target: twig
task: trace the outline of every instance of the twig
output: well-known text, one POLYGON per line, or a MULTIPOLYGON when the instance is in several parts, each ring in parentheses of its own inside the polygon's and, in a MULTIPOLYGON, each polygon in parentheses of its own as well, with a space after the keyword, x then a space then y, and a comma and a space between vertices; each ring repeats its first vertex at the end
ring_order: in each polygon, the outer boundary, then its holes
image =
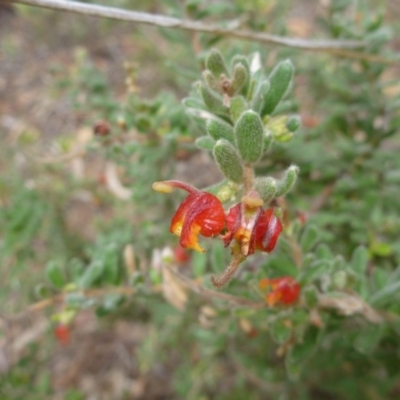
MULTIPOLYGON (((13 3, 17 3, 46 8, 67 11, 92 16, 101 17, 124 21, 134 22, 167 28, 171 28, 180 29, 197 32, 202 32, 217 35, 234 37, 239 39, 256 41, 307 50, 318 51, 324 51, 360 49, 366 46, 365 41, 347 40, 310 40, 299 38, 283 37, 262 32, 256 32, 245 30, 239 30, 232 28, 224 28, 214 24, 210 24, 197 21, 185 20, 162 15, 121 9, 118 8, 63 0, 0 0, 0 2, 13 3)), ((363 56, 363 54, 349 52, 345 56, 363 56)), ((229 27, 229 22, 224 24, 229 27)))
POLYGON ((341 293, 334 297, 332 296, 320 295, 318 299, 318 307, 325 309, 335 309, 341 314, 345 316, 350 316, 358 314, 362 315, 366 320, 372 323, 377 324, 383 323, 386 319, 362 299, 358 296, 344 293, 341 293))
MULTIPOLYGON (((6 321, 16 320, 25 316, 42 310, 55 305, 64 303, 68 295, 75 292, 65 292, 46 299, 41 300, 30 305, 23 311, 13 315, 2 315, 1 317, 6 321)), ((104 296, 111 293, 117 293, 123 295, 131 295, 135 293, 135 288, 128 286, 124 286, 120 287, 106 288, 96 289, 82 290, 77 292, 85 296, 90 297, 99 297, 104 296)))
POLYGON ((179 272, 175 269, 168 266, 164 266, 174 275, 187 287, 192 291, 208 299, 220 299, 226 301, 232 305, 239 306, 246 306, 252 308, 259 309, 264 308, 267 306, 265 301, 260 302, 256 302, 252 300, 246 298, 235 296, 228 294, 208 289, 201 285, 194 282, 179 272))

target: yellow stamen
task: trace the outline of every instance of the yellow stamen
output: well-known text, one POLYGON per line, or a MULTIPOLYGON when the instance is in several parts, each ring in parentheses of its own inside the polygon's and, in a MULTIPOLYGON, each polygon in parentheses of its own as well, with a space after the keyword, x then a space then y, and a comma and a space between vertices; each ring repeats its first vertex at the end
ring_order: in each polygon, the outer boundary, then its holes
POLYGON ((258 195, 254 195, 251 191, 249 194, 242 197, 242 203, 243 203, 250 208, 255 208, 259 207, 263 205, 263 201, 258 195))
POLYGON ((164 193, 170 193, 173 191, 174 187, 171 185, 161 181, 157 181, 159 182, 154 182, 152 185, 153 190, 164 193))

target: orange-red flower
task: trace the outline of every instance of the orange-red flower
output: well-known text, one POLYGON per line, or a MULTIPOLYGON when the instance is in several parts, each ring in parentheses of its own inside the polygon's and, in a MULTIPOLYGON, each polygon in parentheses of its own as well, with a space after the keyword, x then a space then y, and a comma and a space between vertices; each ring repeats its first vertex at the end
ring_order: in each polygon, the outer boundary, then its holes
POLYGON ((300 293, 300 286, 298 282, 288 275, 283 277, 270 279, 263 279, 259 282, 259 286, 261 290, 265 291, 269 289, 273 289, 267 293, 266 298, 267 304, 271 307, 276 304, 287 305, 291 305, 297 301, 300 293))
POLYGON ((271 252, 274 248, 278 238, 282 230, 282 225, 279 219, 276 217, 272 208, 265 210, 262 207, 262 201, 256 192, 251 192, 241 200, 243 201, 237 204, 230 209, 226 217, 226 221, 228 230, 223 239, 226 247, 235 239, 240 244, 242 255, 247 256, 252 254, 257 250, 267 252, 271 252))
POLYGON ((60 324, 59 324, 54 327, 54 331, 53 332, 55 337, 60 344, 65 345, 69 344, 70 340, 70 331, 68 325, 60 324))
POLYGON ((180 237, 180 243, 182 247, 193 249, 200 252, 205 252, 198 242, 198 235, 209 237, 219 234, 224 227, 225 223, 225 217, 224 210, 220 201, 217 197, 210 193, 201 191, 192 186, 180 181, 171 180, 169 181, 155 182, 152 189, 162 192, 168 193, 172 192, 174 188, 179 188, 187 191, 189 194, 183 201, 172 218, 170 226, 170 231, 180 237))

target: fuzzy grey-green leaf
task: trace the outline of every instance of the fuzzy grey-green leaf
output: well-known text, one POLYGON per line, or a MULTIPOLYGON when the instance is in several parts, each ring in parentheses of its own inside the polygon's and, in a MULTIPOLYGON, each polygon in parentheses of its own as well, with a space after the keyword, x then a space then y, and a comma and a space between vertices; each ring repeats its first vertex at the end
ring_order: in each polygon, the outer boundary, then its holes
POLYGON ((204 80, 210 89, 216 92, 220 91, 220 86, 219 81, 210 70, 206 70, 202 72, 202 75, 204 80))
POLYGON ((208 109, 213 112, 217 114, 229 116, 229 110, 227 106, 223 104, 222 97, 218 95, 214 92, 209 89, 204 83, 200 82, 199 85, 199 89, 204 102, 208 109))
POLYGON ((234 93, 238 93, 247 83, 249 76, 247 71, 243 64, 239 63, 234 66, 234 67, 232 75, 232 88, 234 92, 234 93))
POLYGON ((232 143, 233 145, 235 142, 234 131, 232 126, 225 122, 221 120, 217 119, 211 119, 207 121, 206 125, 206 129, 208 133, 213 139, 217 140, 221 139, 225 139, 232 143))
POLYGON ((50 261, 46 266, 46 274, 47 278, 52 285, 56 288, 60 289, 64 286, 66 282, 64 273, 62 269, 62 267, 58 262, 54 261, 50 261))
POLYGON ((258 114, 251 110, 248 110, 242 113, 235 126, 235 132, 236 144, 243 161, 250 163, 255 162, 260 158, 263 152, 263 139, 264 129, 263 124, 258 114))
POLYGON ((285 124, 287 129, 291 132, 293 132, 297 131, 301 124, 301 120, 299 116, 298 115, 294 115, 294 116, 289 117, 285 124))
POLYGON ((247 103, 245 99, 241 96, 236 96, 231 99, 230 106, 230 111, 231 117, 234 122, 236 122, 242 114, 247 108, 247 103))
POLYGON ((262 116, 271 114, 285 94, 290 84, 293 77, 294 67, 290 60, 285 60, 277 65, 272 72, 269 77, 270 87, 268 91, 264 96, 261 113, 262 116))
POLYGON ((210 70, 217 78, 219 78, 221 74, 226 74, 224 75, 228 76, 228 71, 223 58, 220 52, 216 49, 212 49, 206 59, 206 68, 210 70))
POLYGON ((267 203, 271 201, 275 196, 277 187, 276 185, 276 181, 274 178, 270 177, 266 177, 264 178, 257 178, 255 184, 255 188, 256 190, 259 194, 262 200, 267 203))
POLYGON ((296 182, 299 171, 298 167, 294 165, 292 165, 286 170, 284 175, 283 178, 277 181, 277 187, 276 196, 279 197, 284 195, 288 193, 293 187, 296 182))
POLYGON ((226 177, 228 179, 236 183, 241 183, 243 180, 243 167, 242 162, 239 155, 234 146, 224 139, 219 139, 216 144, 213 151, 214 157, 221 171, 226 177))
POLYGON ((241 64, 245 67, 247 74, 248 79, 247 79, 242 87, 241 92, 245 95, 247 95, 249 87, 251 72, 249 63, 246 57, 242 55, 236 55, 232 60, 231 67, 232 65, 232 70, 234 71, 235 66, 240 63, 241 64))
POLYGON ((212 137, 208 136, 204 136, 197 138, 195 142, 196 146, 200 149, 207 150, 212 150, 214 147, 216 142, 215 141, 212 137))

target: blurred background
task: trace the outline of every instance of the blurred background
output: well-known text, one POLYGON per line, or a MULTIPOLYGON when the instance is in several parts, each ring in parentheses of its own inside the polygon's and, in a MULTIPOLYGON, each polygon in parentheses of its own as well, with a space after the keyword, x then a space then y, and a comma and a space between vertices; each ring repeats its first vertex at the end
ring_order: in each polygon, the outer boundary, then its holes
MULTIPOLYGON (((360 170, 352 164, 367 142, 361 130, 378 129, 386 123, 381 112, 390 103, 395 114, 399 107, 399 64, 391 64, 377 72, 373 68, 345 70, 352 61, 326 52, 313 52, 221 37, 160 28, 0 2, 0 400, 237 399, 345 399, 350 398, 380 399, 400 397, 398 373, 384 374, 380 389, 369 383, 380 380, 381 369, 361 372, 362 358, 340 359, 325 376, 323 359, 314 365, 318 373, 298 381, 286 381, 283 362, 277 357, 270 341, 251 341, 258 333, 243 321, 238 326, 210 306, 165 287, 165 278, 157 268, 163 247, 169 248, 181 268, 193 268, 197 277, 227 259, 219 247, 211 247, 210 255, 189 255, 176 248, 178 241, 168 233, 169 219, 179 199, 152 193, 151 182, 163 179, 182 179, 200 188, 218 182, 222 176, 208 155, 195 148, 194 141, 205 127, 186 114, 180 102, 193 90, 192 83, 200 78, 207 50, 217 46, 228 59, 236 53, 261 54, 262 65, 269 71, 275 62, 290 57, 296 67, 294 93, 286 106, 302 115, 302 137, 286 148, 277 146, 273 155, 260 166, 260 170, 285 167, 295 161, 301 168, 300 184, 289 198, 293 212, 310 217, 321 230, 321 239, 348 258, 359 243, 368 246, 371 257, 389 269, 399 261, 400 250, 396 240, 400 228, 398 196, 400 141, 392 136, 378 140, 381 152, 360 170), (350 172, 354 173, 338 189, 332 185, 332 177, 350 172), (388 84, 376 96, 375 76, 383 76, 388 84), (89 291, 86 297, 76 296, 76 281, 89 291), (390 177, 376 166, 390 163, 390 177), (357 142, 357 149, 347 141, 349 136, 357 142), (368 386, 364 391, 358 387, 362 381, 368 386), (229 337, 231 329, 241 333, 229 337), (95 275, 100 267, 105 276, 95 275), (248 359, 236 351, 247 353, 248 359)), ((400 3, 396 1, 262 0, 247 1, 177 0, 98 0, 100 4, 288 36, 315 39, 322 38, 363 39, 368 26, 383 24, 392 30, 389 36, 381 32, 369 42, 371 53, 381 57, 381 45, 399 52, 400 3)))

